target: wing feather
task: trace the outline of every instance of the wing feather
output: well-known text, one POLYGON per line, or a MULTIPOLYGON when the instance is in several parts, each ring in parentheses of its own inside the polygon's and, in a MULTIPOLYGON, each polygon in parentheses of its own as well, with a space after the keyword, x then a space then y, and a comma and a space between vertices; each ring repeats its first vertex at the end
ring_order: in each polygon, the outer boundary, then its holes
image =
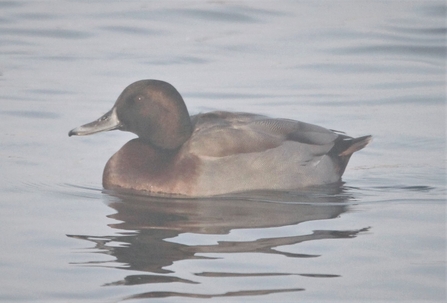
POLYGON ((286 141, 296 142, 298 144, 307 144, 310 155, 321 155, 327 153, 333 146, 335 141, 339 135, 322 127, 302 122, 286 119, 274 119, 259 115, 243 113, 217 112, 210 112, 212 113, 201 114, 191 117, 195 128, 187 147, 193 153, 202 156, 219 157, 230 156, 235 154, 261 152, 270 149, 278 147, 286 141))

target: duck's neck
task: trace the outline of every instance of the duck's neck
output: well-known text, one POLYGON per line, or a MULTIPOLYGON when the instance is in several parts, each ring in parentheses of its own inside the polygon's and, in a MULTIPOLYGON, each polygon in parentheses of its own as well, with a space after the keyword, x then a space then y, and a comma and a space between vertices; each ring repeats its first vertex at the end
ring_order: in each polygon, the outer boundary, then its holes
POLYGON ((191 121, 188 113, 186 111, 186 115, 177 116, 179 118, 175 120, 169 120, 163 123, 163 127, 155 125, 151 127, 151 131, 139 135, 141 141, 148 143, 160 149, 167 150, 175 150, 181 147, 191 136, 193 129, 191 121))

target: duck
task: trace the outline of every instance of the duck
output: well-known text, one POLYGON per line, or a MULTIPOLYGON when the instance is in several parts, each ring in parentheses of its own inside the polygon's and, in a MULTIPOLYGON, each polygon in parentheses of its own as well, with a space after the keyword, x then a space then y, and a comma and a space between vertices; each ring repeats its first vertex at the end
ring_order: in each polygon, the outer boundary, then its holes
POLYGON ((117 130, 131 132, 139 136, 129 141, 108 160, 104 168, 102 181, 104 189, 117 190, 125 190, 173 196, 204 197, 254 191, 285 191, 340 182, 351 155, 365 147, 373 139, 370 135, 354 138, 337 131, 327 129, 323 127, 290 119, 274 118, 258 114, 239 112, 217 111, 202 113, 190 116, 181 94, 169 83, 159 80, 148 79, 137 81, 127 86, 119 96, 112 109, 94 121, 70 130, 68 136, 84 136, 106 131, 117 130))

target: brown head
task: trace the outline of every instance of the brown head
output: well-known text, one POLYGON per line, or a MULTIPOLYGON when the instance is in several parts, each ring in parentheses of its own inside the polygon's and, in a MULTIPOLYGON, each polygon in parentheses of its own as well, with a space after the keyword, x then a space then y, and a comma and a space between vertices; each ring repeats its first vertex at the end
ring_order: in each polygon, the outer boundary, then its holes
POLYGON ((74 135, 87 135, 99 132, 117 129, 132 132, 139 136, 140 140, 162 149, 167 149, 171 150, 179 148, 182 144, 188 140, 192 133, 192 127, 190 117, 185 104, 181 96, 173 86, 166 82, 155 80, 141 80, 131 84, 121 93, 112 109, 97 120, 74 129, 69 132, 69 136, 74 135))

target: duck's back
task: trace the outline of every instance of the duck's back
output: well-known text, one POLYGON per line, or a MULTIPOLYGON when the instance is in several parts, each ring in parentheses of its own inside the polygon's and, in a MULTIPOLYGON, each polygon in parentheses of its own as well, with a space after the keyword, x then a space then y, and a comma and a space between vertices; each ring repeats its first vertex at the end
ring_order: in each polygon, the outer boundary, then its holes
POLYGON ((283 190, 332 183, 339 181, 343 172, 352 153, 364 147, 370 140, 369 136, 356 139, 336 133, 330 130, 315 125, 287 119, 274 119, 259 115, 240 113, 218 112, 197 115, 192 117, 194 131, 191 137, 180 150, 185 155, 192 155, 198 159, 198 172, 195 191, 200 195, 211 195, 234 192, 265 189, 272 190, 283 190))
POLYGON ((330 150, 339 135, 329 130, 315 125, 287 119, 273 119, 265 116, 245 113, 240 113, 224 112, 223 111, 197 115, 192 117, 194 127, 194 131, 188 142, 188 147, 191 152, 198 155, 217 157, 230 156, 245 153, 250 153, 261 152, 281 146, 284 142, 289 141, 307 144, 309 149, 317 149, 316 153, 326 152, 330 150))

